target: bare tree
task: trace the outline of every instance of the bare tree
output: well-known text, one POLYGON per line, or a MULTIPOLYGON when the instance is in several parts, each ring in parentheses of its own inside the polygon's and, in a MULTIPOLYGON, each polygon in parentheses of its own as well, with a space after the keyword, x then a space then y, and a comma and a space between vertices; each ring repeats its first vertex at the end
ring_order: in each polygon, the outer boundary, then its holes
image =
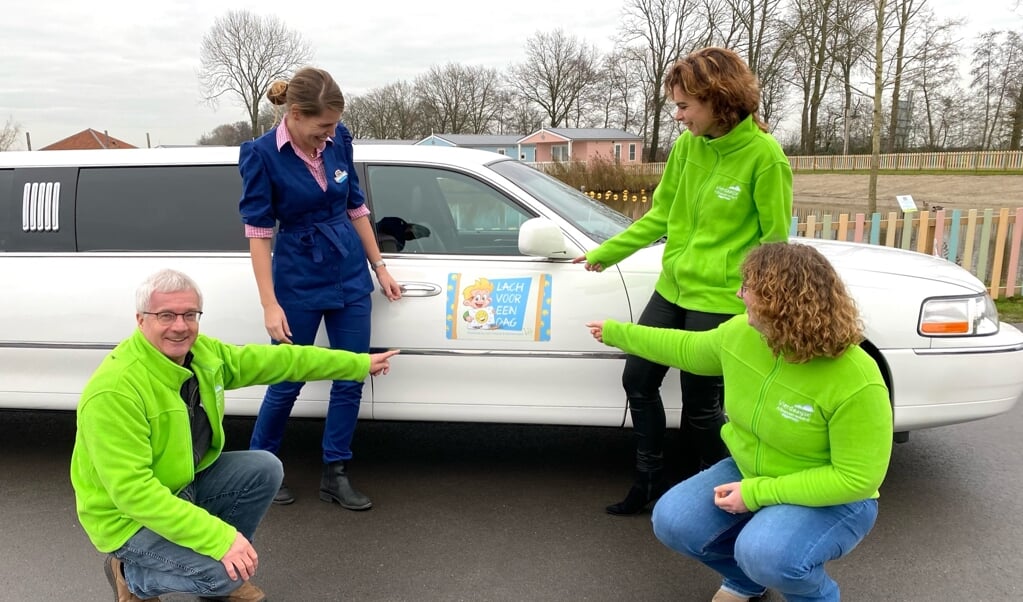
POLYGON ((884 71, 885 25, 887 17, 887 0, 873 0, 875 27, 875 41, 873 66, 874 84, 872 126, 871 135, 871 157, 868 190, 868 199, 867 214, 871 215, 877 211, 877 178, 880 165, 880 153, 882 110, 882 98, 884 82, 884 71))
POLYGON ((922 26, 922 42, 917 53, 917 68, 913 70, 910 82, 919 95, 922 111, 917 111, 914 126, 920 133, 920 143, 925 150, 939 150, 948 143, 952 124, 949 119, 957 98, 964 96, 955 78, 949 78, 948 73, 957 73, 960 54, 957 41, 953 37, 954 29, 961 25, 960 20, 936 23, 932 14, 925 20, 922 26))
POLYGON ((779 46, 782 39, 782 30, 778 27, 781 16, 782 0, 722 0, 729 11, 736 34, 734 39, 723 40, 723 43, 743 54, 751 70, 763 79, 763 67, 771 62, 770 53, 779 46))
POLYGON ((236 96, 249 114, 252 131, 258 132, 260 101, 271 83, 276 80, 288 78, 297 68, 308 63, 312 56, 312 50, 299 33, 288 29, 280 19, 272 15, 258 16, 246 10, 229 12, 217 20, 203 38, 200 53, 201 66, 199 77, 204 101, 215 107, 223 96, 236 96))
POLYGON ((420 108, 420 101, 412 84, 405 81, 400 81, 370 91, 364 95, 347 99, 344 120, 355 138, 366 138, 400 140, 421 139, 430 133, 429 125, 420 108))
POLYGON ((841 3, 837 6, 830 50, 833 62, 842 87, 842 153, 848 155, 851 135, 854 85, 854 73, 867 55, 872 33, 874 29, 869 17, 870 0, 852 0, 846 3, 841 3))
POLYGON ((892 82, 892 89, 887 142, 887 152, 894 152, 903 146, 901 142, 906 138, 905 125, 909 120, 903 117, 902 110, 909 110, 911 95, 904 97, 902 90, 903 81, 914 57, 906 53, 915 29, 912 27, 926 5, 926 0, 892 0, 892 14, 894 18, 895 36, 895 44, 891 70, 892 82))
POLYGON ((744 41, 745 30, 743 25, 733 10, 732 0, 695 0, 698 4, 697 10, 705 19, 705 28, 710 31, 705 45, 732 48, 741 54, 744 41))
POLYGON ((264 102, 259 117, 258 131, 253 132, 249 121, 240 121, 233 123, 219 125, 210 132, 200 137, 196 144, 203 145, 237 146, 246 141, 251 140, 267 132, 276 125, 276 118, 269 102, 264 102))
POLYGON ((793 44, 793 61, 797 83, 802 93, 800 151, 805 154, 815 154, 818 140, 817 121, 820 107, 826 96, 834 73, 832 54, 829 47, 834 27, 838 0, 792 0, 791 15, 787 25, 793 44))
POLYGON ((424 112, 432 131, 452 134, 485 134, 494 122, 499 109, 500 93, 496 70, 477 66, 466 66, 450 63, 442 67, 433 65, 426 74, 417 77, 414 84, 421 108, 424 112))
POLYGON ((642 101, 642 85, 642 57, 634 48, 616 48, 604 57, 599 74, 600 82, 595 88, 596 92, 594 103, 597 107, 600 118, 600 127, 609 128, 617 128, 627 131, 637 131, 641 126, 640 122, 642 101))
POLYGON ((430 127, 422 107, 422 101, 415 88, 410 82, 401 81, 396 83, 385 86, 382 91, 380 100, 383 113, 391 127, 389 131, 378 137, 402 140, 418 139, 426 137, 430 132, 430 127))
POLYGON ((1023 139, 1023 82, 1018 82, 1016 88, 1014 108, 1011 113, 1012 122, 1008 145, 1008 150, 1016 151, 1021 150, 1021 139, 1023 139))
POLYGON ((508 134, 518 134, 524 136, 531 134, 543 127, 545 119, 543 115, 533 104, 522 102, 512 94, 506 94, 503 101, 503 109, 499 117, 499 133, 508 134))
POLYGON ((370 125, 371 117, 377 113, 372 107, 369 97, 375 91, 371 91, 365 95, 351 95, 346 97, 345 109, 343 119, 354 139, 380 138, 370 125))
POLYGON ((757 75, 761 89, 761 117, 769 124, 774 124, 776 115, 781 111, 785 96, 787 83, 783 76, 783 70, 789 58, 792 35, 787 35, 780 21, 784 4, 782 0, 723 0, 731 15, 731 20, 735 25, 735 41, 726 41, 727 45, 744 54, 750 69, 757 75))
POLYGON ((986 150, 1010 145, 1017 119, 1016 108, 1019 103, 1020 75, 1018 66, 1023 59, 1023 45, 1018 33, 993 30, 983 34, 974 50, 970 73, 972 77, 970 87, 977 104, 978 115, 974 122, 981 125, 982 130, 979 134, 979 147, 986 150))
POLYGON ((958 85, 954 84, 947 92, 939 95, 935 103, 937 115, 934 119, 933 141, 932 148, 943 150, 953 150, 966 147, 970 139, 969 126, 973 113, 970 103, 966 100, 969 93, 958 85))
POLYGON ((539 106, 545 114, 551 127, 567 125, 569 116, 586 89, 597 81, 598 53, 594 47, 567 34, 561 28, 551 32, 538 32, 526 41, 526 61, 522 64, 513 66, 511 70, 511 84, 520 97, 539 106))
POLYGON ((2 128, 0 128, 0 151, 14 150, 19 141, 22 130, 21 125, 13 121, 13 117, 8 117, 2 128))
POLYGON ((466 90, 469 102, 468 109, 468 126, 471 134, 483 134, 492 132, 497 123, 497 118, 500 112, 506 91, 500 85, 500 79, 496 69, 479 66, 470 66, 465 69, 468 76, 466 90))
POLYGON ((1001 55, 1002 49, 1001 39, 1005 31, 990 30, 982 34, 974 50, 971 62, 971 78, 970 87, 977 105, 978 119, 974 122, 980 126, 980 131, 976 133, 976 144, 982 149, 987 150, 992 148, 992 139, 1001 118, 1005 96, 1004 66, 1001 55))
POLYGON ((635 44, 637 49, 643 53, 643 69, 645 109, 645 132, 641 132, 647 140, 647 161, 655 161, 661 149, 660 134, 665 119, 671 124, 670 113, 665 111, 667 100, 663 88, 664 77, 671 64, 689 51, 707 45, 714 35, 696 10, 696 2, 692 0, 626 0, 622 30, 623 40, 629 44, 635 44), (700 27, 689 27, 691 22, 700 22, 700 27))
POLYGON ((201 145, 226 146, 239 146, 244 142, 253 139, 251 124, 246 121, 239 121, 231 124, 223 124, 216 127, 211 132, 200 137, 197 143, 201 145))

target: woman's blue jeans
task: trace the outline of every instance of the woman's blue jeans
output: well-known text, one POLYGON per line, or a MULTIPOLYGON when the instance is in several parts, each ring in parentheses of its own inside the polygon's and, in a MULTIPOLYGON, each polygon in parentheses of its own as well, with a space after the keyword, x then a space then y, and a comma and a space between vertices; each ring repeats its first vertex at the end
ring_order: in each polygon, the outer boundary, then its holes
MULTIPOLYGON (((279 488, 283 478, 283 468, 277 457, 265 451, 234 451, 224 453, 210 466, 196 475, 195 480, 179 493, 179 497, 199 506, 233 526, 252 543, 255 532, 279 488)), ((242 585, 242 580, 231 580, 220 561, 169 541, 147 528, 142 528, 112 554, 123 561, 125 579, 132 593, 144 599, 176 592, 213 597, 226 596, 242 585)))
POLYGON ((700 561, 723 576, 723 588, 739 596, 752 597, 760 595, 768 588, 780 591, 789 602, 820 601, 840 601, 839 586, 825 571, 824 564, 847 554, 864 538, 874 525, 877 514, 877 500, 869 499, 836 506, 813 507, 785 504, 765 507, 756 512, 733 515, 715 506, 713 488, 718 485, 742 480, 733 458, 726 458, 704 471, 678 484, 661 497, 654 507, 652 518, 655 536, 668 547, 700 561))
MULTIPOLYGON (((331 348, 348 350, 357 353, 369 352, 372 297, 367 296, 336 310, 299 310, 285 307, 285 312, 292 334, 293 344, 312 345, 322 320, 331 348)), ((351 445, 357 421, 363 389, 363 382, 334 380, 331 386, 322 442, 324 464, 352 458, 351 445)), ((305 382, 281 382, 268 387, 258 413, 250 443, 250 449, 266 450, 276 454, 279 450, 290 413, 305 382)))

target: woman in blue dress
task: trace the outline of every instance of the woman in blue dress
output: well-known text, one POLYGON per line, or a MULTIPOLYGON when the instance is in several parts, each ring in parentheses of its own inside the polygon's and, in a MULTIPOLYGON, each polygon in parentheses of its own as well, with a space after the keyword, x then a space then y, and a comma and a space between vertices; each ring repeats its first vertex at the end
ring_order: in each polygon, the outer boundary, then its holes
MULTIPOLYGON (((331 348, 369 352, 372 270, 388 300, 400 299, 401 291, 381 258, 354 165, 351 134, 340 121, 345 104, 341 89, 328 72, 317 68, 303 68, 287 82, 275 81, 266 95, 273 104, 285 106, 281 124, 258 139, 241 145, 239 163, 243 186, 240 208, 267 331, 275 343, 312 345, 322 321, 325 326, 331 348)), ((320 498, 352 510, 370 509, 372 501, 353 487, 348 478, 348 462, 362 394, 362 382, 332 381, 322 443, 323 457, 320 498)), ((286 382, 269 387, 261 404, 249 447, 277 453, 293 406, 304 382, 286 382)), ((289 489, 282 485, 274 503, 285 504, 295 501, 289 489)))

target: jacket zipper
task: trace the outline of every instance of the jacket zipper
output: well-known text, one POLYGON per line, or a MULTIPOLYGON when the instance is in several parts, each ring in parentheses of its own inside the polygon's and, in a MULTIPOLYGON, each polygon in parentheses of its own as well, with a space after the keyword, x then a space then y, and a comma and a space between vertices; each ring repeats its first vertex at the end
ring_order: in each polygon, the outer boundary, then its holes
POLYGON ((763 474, 762 463, 763 456, 762 451, 763 446, 761 438, 758 435, 759 427, 759 423, 765 403, 767 392, 777 377, 781 367, 782 357, 776 357, 774 365, 771 370, 760 389, 751 421, 751 431, 757 438, 757 442, 755 450, 755 456, 754 467, 757 474, 763 474))

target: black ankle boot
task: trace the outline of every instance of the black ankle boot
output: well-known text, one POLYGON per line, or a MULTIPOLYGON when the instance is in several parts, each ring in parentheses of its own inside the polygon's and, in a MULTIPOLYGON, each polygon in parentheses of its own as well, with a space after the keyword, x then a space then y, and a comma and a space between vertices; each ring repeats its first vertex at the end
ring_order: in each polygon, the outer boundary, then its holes
POLYGON ((657 500, 668 489, 668 485, 663 479, 660 474, 640 473, 624 499, 620 502, 607 506, 606 512, 613 515, 635 515, 642 511, 652 502, 657 500))
POLYGON ((373 506, 370 499, 356 490, 351 484, 347 475, 347 465, 345 461, 336 461, 324 465, 321 478, 320 491, 320 499, 329 502, 337 502, 344 508, 351 510, 368 510, 373 506))

